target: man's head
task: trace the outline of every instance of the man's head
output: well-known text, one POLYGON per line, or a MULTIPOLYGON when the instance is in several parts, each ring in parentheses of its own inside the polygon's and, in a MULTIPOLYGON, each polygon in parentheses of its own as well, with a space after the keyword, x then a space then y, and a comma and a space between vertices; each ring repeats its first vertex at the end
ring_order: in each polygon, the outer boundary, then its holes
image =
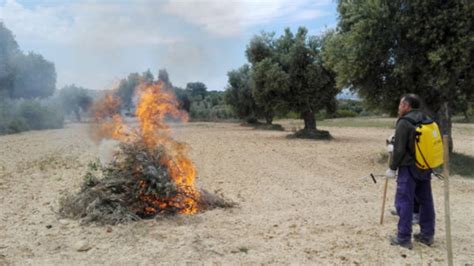
POLYGON ((406 94, 401 97, 398 109, 398 112, 399 116, 402 116, 409 112, 413 109, 417 109, 420 108, 421 104, 420 98, 415 94, 406 94))

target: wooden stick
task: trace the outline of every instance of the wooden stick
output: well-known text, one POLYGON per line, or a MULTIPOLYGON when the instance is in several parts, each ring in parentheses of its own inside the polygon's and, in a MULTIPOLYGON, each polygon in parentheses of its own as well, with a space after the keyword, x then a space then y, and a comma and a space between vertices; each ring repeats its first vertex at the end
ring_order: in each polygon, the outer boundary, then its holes
POLYGON ((444 195, 445 215, 446 237, 447 249, 448 265, 451 266, 453 265, 453 256, 452 247, 451 228, 450 211, 449 186, 449 135, 443 135, 444 153, 443 175, 444 177, 444 195))
MULTIPOLYGON (((380 223, 381 225, 383 224, 384 216, 385 206, 386 198, 388 183, 388 177, 386 177, 385 180, 383 196, 382 203, 381 215, 380 219, 380 223)), ((392 154, 392 152, 389 152, 388 161, 388 166, 390 167, 391 160, 392 154)))

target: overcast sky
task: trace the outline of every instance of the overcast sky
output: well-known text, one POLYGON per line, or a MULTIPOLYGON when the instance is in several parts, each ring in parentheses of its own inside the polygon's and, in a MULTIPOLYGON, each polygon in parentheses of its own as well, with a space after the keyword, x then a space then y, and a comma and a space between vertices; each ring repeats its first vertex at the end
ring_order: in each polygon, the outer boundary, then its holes
POLYGON ((275 31, 279 36, 285 27, 290 27, 294 31, 300 26, 305 26, 311 35, 317 35, 336 25, 337 14, 335 0, 269 0, 265 1, 209 0, 181 0, 177 1, 143 0, 62 1, 54 0, 0 0, 0 20, 13 32, 20 47, 24 52, 33 51, 41 54, 48 60, 55 63, 58 79, 57 88, 71 83, 92 89, 101 89, 110 88, 130 72, 142 72, 150 69, 156 77, 159 68, 166 68, 174 85, 184 87, 187 82, 201 81, 205 83, 209 90, 224 90, 227 84, 227 72, 238 67, 247 62, 244 51, 251 37, 262 31, 275 31))

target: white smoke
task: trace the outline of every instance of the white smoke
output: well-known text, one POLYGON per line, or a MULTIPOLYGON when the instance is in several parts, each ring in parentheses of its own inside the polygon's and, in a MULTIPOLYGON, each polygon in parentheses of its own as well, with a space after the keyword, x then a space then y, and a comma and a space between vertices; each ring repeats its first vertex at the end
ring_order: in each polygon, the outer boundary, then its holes
POLYGON ((102 166, 105 166, 109 164, 114 160, 114 156, 119 150, 119 146, 120 142, 115 140, 107 139, 103 139, 105 140, 102 140, 99 146, 99 160, 102 166))

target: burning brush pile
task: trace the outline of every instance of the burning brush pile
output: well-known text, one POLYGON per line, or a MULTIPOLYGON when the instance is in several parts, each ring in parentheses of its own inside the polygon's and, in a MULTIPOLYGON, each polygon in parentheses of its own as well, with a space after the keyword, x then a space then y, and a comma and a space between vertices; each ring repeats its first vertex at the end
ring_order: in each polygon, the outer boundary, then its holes
POLYGON ((101 163, 91 163, 80 192, 76 195, 70 195, 62 199, 60 213, 64 217, 79 219, 86 223, 113 224, 124 223, 145 218, 151 218, 159 214, 194 214, 200 211, 220 207, 230 207, 235 204, 203 190, 197 189, 195 184, 196 174, 195 166, 187 155, 187 146, 171 138, 170 127, 165 121, 168 117, 185 122, 188 120, 187 114, 178 109, 178 103, 173 93, 162 90, 161 84, 141 84, 136 90, 138 102, 135 114, 138 120, 138 126, 132 126, 123 122, 124 118, 119 113, 120 101, 111 94, 107 95, 100 101, 94 104, 95 122, 92 127, 93 138, 101 141, 102 156, 101 163))

